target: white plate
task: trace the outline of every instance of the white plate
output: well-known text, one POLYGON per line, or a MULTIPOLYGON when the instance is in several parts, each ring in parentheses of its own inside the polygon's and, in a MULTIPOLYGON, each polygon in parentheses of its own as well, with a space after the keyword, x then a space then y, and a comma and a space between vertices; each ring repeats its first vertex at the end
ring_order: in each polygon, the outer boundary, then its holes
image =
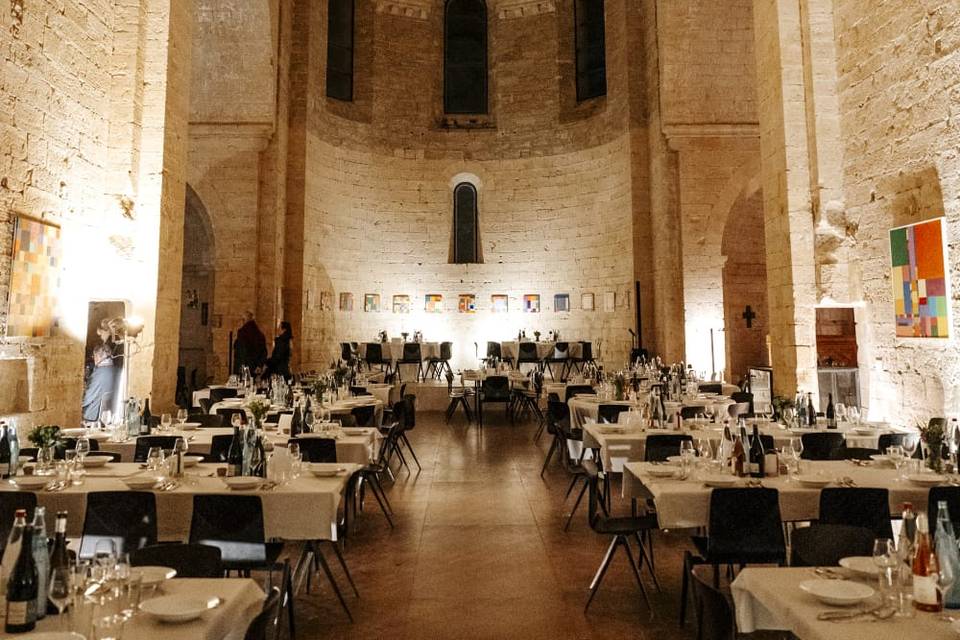
POLYGON ((946 482, 946 477, 935 473, 921 473, 919 474, 913 474, 906 476, 909 481, 922 486, 934 486, 946 482))
POLYGON ((233 477, 227 477, 223 478, 223 481, 229 488, 237 490, 246 490, 258 488, 262 484, 263 479, 259 477, 241 476, 237 476, 233 477))
POLYGON ((720 488, 730 487, 735 485, 737 481, 736 477, 729 475, 712 475, 704 477, 703 482, 707 487, 720 488))
POLYGON ((345 467, 334 467, 323 465, 325 466, 311 466, 310 472, 316 477, 325 478, 330 477, 334 477, 346 471, 345 467))
POLYGON ((873 588, 858 582, 846 580, 814 579, 801 582, 799 586, 801 590, 811 595, 825 604, 835 606, 851 606, 859 603, 873 596, 875 592, 873 588))
POLYGON ((831 483, 832 479, 824 476, 814 475, 799 475, 795 478, 802 486, 813 488, 821 488, 825 487, 831 483))
POLYGON ((177 571, 173 568, 160 566, 145 566, 131 567, 131 574, 135 575, 139 574, 141 577, 141 583, 145 586, 153 586, 173 578, 177 575, 177 571))
POLYGON ((673 477, 676 473, 676 469, 672 466, 651 466, 646 470, 646 474, 656 478, 666 478, 673 477))
POLYGON ((136 490, 145 490, 153 488, 157 483, 157 479, 152 476, 130 476, 121 480, 131 489, 136 490))
POLYGON ((179 429, 185 431, 194 430, 198 429, 201 425, 201 423, 186 422, 181 425, 179 425, 179 429))
POLYGON ((24 636, 21 636, 22 640, 85 640, 85 637, 75 632, 35 632, 24 636))
POLYGON ((202 456, 188 456, 183 457, 183 463, 184 467, 191 467, 195 466, 201 462, 202 462, 203 458, 202 456))
POLYGON ((20 465, 32 463, 33 461, 33 457, 29 456, 18 456, 18 461, 20 465))
POLYGON ((624 434, 626 430, 623 426, 605 425, 601 425, 597 428, 601 434, 609 435, 614 434, 624 434))
POLYGON ((891 458, 885 454, 871 454, 870 457, 871 460, 882 463, 889 463, 891 458))
POLYGON ((112 460, 111 456, 104 455, 88 454, 84 459, 83 464, 84 468, 97 468, 102 467, 112 460))
POLYGON ((868 427, 856 427, 849 430, 851 432, 860 435, 871 435, 877 432, 875 429, 868 427))
POLYGON ((879 572, 879 568, 875 563, 873 557, 861 556, 854 556, 840 559, 838 564, 842 567, 860 576, 875 578, 879 572))
POLYGON ((65 429, 61 429, 61 434, 65 437, 78 437, 83 436, 87 434, 87 429, 83 428, 67 428, 65 429))
POLYGON ((40 489, 47 485, 51 480, 51 478, 47 476, 20 476, 13 479, 14 484, 19 488, 30 490, 35 490, 40 489))
POLYGON ((217 606, 219 602, 219 598, 206 599, 182 595, 171 595, 150 599, 140 604, 141 611, 150 615, 163 622, 176 623, 182 623, 197 619, 206 611, 217 606))

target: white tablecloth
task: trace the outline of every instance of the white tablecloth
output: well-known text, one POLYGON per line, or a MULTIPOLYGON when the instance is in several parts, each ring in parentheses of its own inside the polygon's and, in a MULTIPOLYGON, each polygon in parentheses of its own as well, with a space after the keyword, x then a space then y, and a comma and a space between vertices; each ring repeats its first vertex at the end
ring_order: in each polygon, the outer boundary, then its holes
MULTIPOLYGON (((155 492, 159 541, 188 541, 192 512, 193 496, 197 494, 220 494, 259 495, 263 504, 265 537, 286 540, 336 540, 337 507, 349 475, 357 469, 357 465, 346 463, 335 464, 348 470, 343 475, 329 478, 318 478, 306 471, 302 476, 286 485, 269 490, 233 491, 227 488, 221 479, 211 475, 219 465, 202 464, 187 471, 186 478, 175 491, 155 492)), ((90 470, 84 484, 59 492, 37 491, 39 505, 45 506, 52 526, 52 515, 61 510, 69 511, 68 536, 77 537, 82 534, 87 493, 97 491, 128 491, 128 487, 122 482, 122 478, 145 473, 137 463, 110 463, 105 468, 90 470)), ((16 487, 8 483, 0 483, 0 491, 17 491, 16 487)))
MULTIPOLYGON (((710 494, 712 490, 699 480, 693 479, 654 478, 645 472, 651 465, 640 462, 630 462, 623 465, 623 497, 628 498, 652 498, 655 503, 660 527, 664 529, 708 526, 710 494)), ((821 474, 826 478, 851 477, 858 487, 888 488, 891 513, 899 513, 903 502, 910 501, 918 513, 926 511, 929 488, 898 479, 896 470, 887 466, 858 467, 848 461, 803 461, 803 472, 821 474)), ((784 521, 805 521, 818 519, 820 489, 806 487, 785 477, 764 478, 762 485, 779 490, 781 514, 784 521)), ((742 478, 736 486, 744 486, 745 482, 742 478)))
MULTIPOLYGON (((393 363, 402 358, 403 352, 403 342, 390 342, 381 344, 383 359, 389 360, 393 363)), ((420 342, 421 358, 425 363, 432 358, 440 358, 440 342, 420 342)), ((358 346, 358 354, 361 359, 366 359, 366 347, 367 343, 360 343, 358 346)))
POLYGON ((194 391, 192 395, 192 407, 200 407, 199 399, 209 399, 211 389, 236 388, 228 385, 213 385, 194 391))
MULTIPOLYGON (((378 426, 382 424, 385 403, 375 395, 364 397, 348 398, 336 401, 326 406, 334 416, 349 414, 353 408, 370 404, 375 405, 374 425, 378 426)), ((242 408, 242 401, 237 401, 233 399, 229 399, 215 404, 211 406, 210 413, 212 415, 216 414, 218 409, 223 408, 242 408)), ((314 410, 318 409, 315 404, 314 410)))
POLYGON ((616 405, 629 407, 634 405, 630 401, 602 400, 597 395, 583 395, 571 398, 568 402, 568 406, 570 411, 570 424, 572 429, 582 429, 586 423, 591 422, 595 423, 598 422, 599 410, 599 405, 616 405))
MULTIPOLYGON (((516 361, 519 355, 519 341, 505 341, 501 343, 501 354, 504 359, 511 358, 516 361)), ((538 359, 542 359, 554 356, 555 342, 542 341, 538 342, 528 341, 536 345, 538 359)), ((580 358, 582 355, 582 344, 578 341, 568 342, 568 357, 573 358, 580 358)))

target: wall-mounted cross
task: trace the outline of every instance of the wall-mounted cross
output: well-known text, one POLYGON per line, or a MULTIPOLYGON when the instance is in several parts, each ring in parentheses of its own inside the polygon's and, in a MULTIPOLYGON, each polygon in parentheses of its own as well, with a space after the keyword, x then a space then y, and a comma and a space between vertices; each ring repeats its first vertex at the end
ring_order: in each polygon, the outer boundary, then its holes
POLYGON ((750 305, 747 305, 741 317, 745 319, 747 328, 752 328, 752 324, 753 320, 757 317, 753 311, 750 305))

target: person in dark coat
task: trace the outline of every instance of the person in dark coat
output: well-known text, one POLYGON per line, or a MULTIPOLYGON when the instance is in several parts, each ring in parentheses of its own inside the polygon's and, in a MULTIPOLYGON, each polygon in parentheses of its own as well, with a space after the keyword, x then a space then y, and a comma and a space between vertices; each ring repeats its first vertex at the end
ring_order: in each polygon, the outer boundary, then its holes
POLYGON ((266 363, 267 356, 266 338, 257 325, 252 312, 248 311, 242 315, 243 323, 237 334, 234 344, 234 373, 240 374, 243 366, 249 367, 251 374, 266 363))
POLYGON ((292 328, 289 322, 283 321, 279 323, 279 333, 274 339, 273 351, 268 362, 268 374, 273 374, 280 375, 289 380, 292 376, 289 368, 292 350, 292 328))

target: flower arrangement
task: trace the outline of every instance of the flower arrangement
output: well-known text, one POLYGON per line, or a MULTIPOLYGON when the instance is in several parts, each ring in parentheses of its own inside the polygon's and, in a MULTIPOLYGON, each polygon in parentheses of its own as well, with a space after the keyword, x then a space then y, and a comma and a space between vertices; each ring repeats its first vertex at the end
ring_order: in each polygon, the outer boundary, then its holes
POLYGON ((333 374, 333 381, 335 387, 340 387, 347 383, 348 378, 349 370, 348 368, 338 364, 334 369, 333 374))
POLYGON ((794 401, 786 397, 778 395, 775 395, 772 399, 771 403, 774 410, 774 415, 773 417, 775 421, 779 421, 784 415, 785 410, 794 408, 794 401))
POLYGON ((322 404, 324 396, 331 386, 326 376, 319 376, 314 383, 313 388, 313 393, 317 398, 322 404))
POLYGON ((259 426, 262 422, 270 408, 270 403, 263 400, 255 399, 245 403, 245 409, 252 415, 255 425, 259 426))
POLYGON ((618 372, 613 379, 615 390, 615 398, 617 401, 621 401, 625 399, 626 378, 622 372, 618 372))
POLYGON ((28 440, 34 445, 41 449, 58 446, 63 440, 61 429, 58 425, 42 425, 34 428, 28 435, 28 440))
POLYGON ((935 472, 939 473, 942 469, 943 447, 945 440, 944 426, 942 420, 936 419, 932 419, 925 425, 918 423, 917 426, 921 436, 921 440, 925 443, 928 454, 926 458, 926 463, 929 468, 935 472))

